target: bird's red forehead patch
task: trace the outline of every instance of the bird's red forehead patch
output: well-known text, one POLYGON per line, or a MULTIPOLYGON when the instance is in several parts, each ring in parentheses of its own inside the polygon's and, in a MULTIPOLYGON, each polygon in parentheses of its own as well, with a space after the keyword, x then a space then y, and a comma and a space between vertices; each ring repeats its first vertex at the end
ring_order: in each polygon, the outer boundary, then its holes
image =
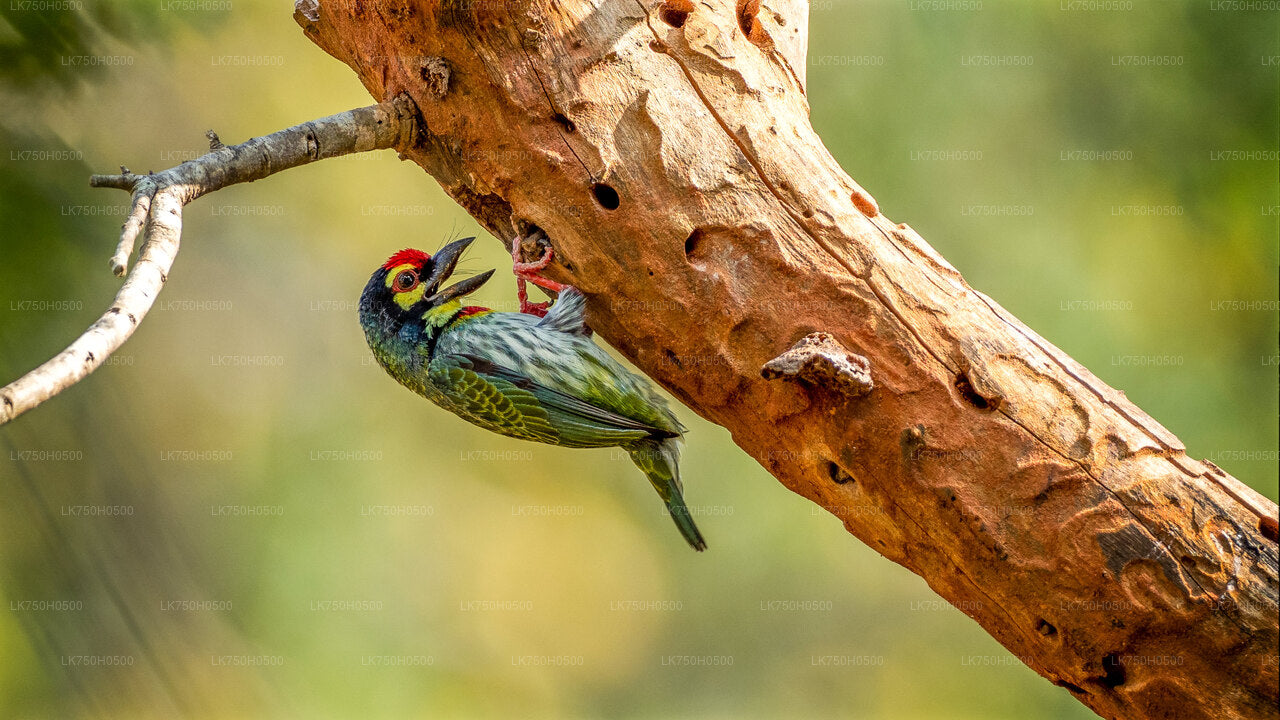
POLYGON ((421 266, 431 259, 430 255, 420 250, 410 248, 406 248, 392 255, 382 267, 389 270, 401 264, 410 263, 421 266))

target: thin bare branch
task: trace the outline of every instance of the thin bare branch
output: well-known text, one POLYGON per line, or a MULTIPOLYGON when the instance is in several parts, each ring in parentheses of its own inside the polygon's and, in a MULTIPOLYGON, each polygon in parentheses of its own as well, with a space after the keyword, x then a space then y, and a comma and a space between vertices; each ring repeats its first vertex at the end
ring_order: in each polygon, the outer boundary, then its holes
POLYGON ((403 95, 385 103, 344 112, 308 122, 233 146, 223 146, 200 157, 159 173, 138 176, 122 167, 119 175, 94 175, 89 182, 94 187, 108 187, 131 191, 133 204, 110 264, 115 274, 124 276, 139 233, 144 237, 136 265, 128 274, 109 309, 64 351, 0 390, 0 425, 10 421, 86 377, 127 340, 150 309, 167 278, 180 246, 182 207, 203 195, 231 185, 262 179, 281 171, 322 159, 371 150, 409 147, 415 140, 417 111, 411 100, 403 95))
MULTIPOLYGON (((123 226, 121 236, 116 252, 109 261, 113 274, 122 278, 126 273, 129 257, 132 255, 137 237, 145 225, 151 206, 151 201, 156 191, 156 184, 148 177, 137 178, 133 186, 132 209, 126 222, 123 226)), ((127 180, 131 176, 123 176, 127 180)))

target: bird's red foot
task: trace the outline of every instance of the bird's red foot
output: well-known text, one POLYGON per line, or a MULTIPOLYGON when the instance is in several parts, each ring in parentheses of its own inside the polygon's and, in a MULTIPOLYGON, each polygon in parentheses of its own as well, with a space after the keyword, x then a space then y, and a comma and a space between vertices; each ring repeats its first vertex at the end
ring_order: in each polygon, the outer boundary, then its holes
POLYGON ((534 262, 523 262, 521 251, 522 237, 516 236, 512 243, 513 270, 517 283, 517 293, 520 304, 520 312, 541 317, 546 315, 550 302, 535 303, 528 300, 526 281, 531 282, 540 287, 556 292, 562 291, 569 286, 541 276, 540 271, 546 268, 554 257, 554 251, 550 244, 546 246, 542 258, 534 262))

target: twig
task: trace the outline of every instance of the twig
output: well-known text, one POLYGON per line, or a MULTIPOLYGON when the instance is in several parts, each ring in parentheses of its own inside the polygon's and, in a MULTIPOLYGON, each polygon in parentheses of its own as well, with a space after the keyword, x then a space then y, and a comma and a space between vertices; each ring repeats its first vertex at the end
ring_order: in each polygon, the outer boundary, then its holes
POLYGON ((127 275, 110 308, 65 350, 0 390, 0 424, 4 424, 45 401, 89 375, 131 336, 152 306, 167 277, 180 246, 182 207, 203 195, 231 185, 258 180, 287 169, 322 159, 358 152, 412 146, 417 135, 417 109, 404 95, 380 104, 352 110, 302 124, 233 146, 224 146, 161 173, 135 175, 122 166, 120 175, 93 175, 90 186, 124 189, 132 193, 132 207, 109 265, 117 276, 124 276, 138 236, 143 233, 143 242, 133 269, 127 275))

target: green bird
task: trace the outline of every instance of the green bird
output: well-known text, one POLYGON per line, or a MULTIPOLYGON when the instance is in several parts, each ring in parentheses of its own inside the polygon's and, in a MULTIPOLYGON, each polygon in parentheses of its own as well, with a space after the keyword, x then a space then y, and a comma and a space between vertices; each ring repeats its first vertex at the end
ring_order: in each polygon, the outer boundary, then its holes
MULTIPOLYGON (((684 502, 679 471, 679 442, 685 430, 649 381, 628 371, 592 341, 584 323, 585 297, 575 288, 566 285, 544 317, 524 312, 496 312, 487 308, 462 305, 460 299, 481 287, 494 272, 490 270, 440 289, 474 238, 464 238, 446 245, 433 256, 414 248, 397 252, 372 274, 361 296, 358 317, 375 360, 400 384, 469 422, 502 435, 572 448, 621 447, 647 476, 684 538, 698 552, 707 547, 684 502)), ((517 265, 517 276, 536 281, 523 266, 517 265)))

